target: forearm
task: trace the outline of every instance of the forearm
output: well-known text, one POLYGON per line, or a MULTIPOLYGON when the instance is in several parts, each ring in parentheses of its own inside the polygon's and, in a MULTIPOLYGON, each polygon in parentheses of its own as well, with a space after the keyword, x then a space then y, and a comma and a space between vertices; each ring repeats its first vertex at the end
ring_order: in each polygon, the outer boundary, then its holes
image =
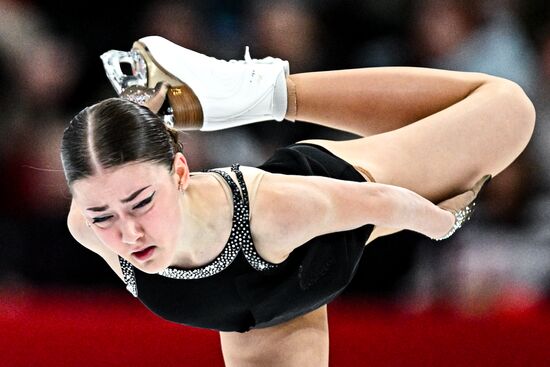
MULTIPOLYGON (((422 196, 408 189, 392 185, 371 182, 367 183, 343 182, 329 179, 324 181, 316 180, 320 184, 329 183, 330 185, 320 186, 318 190, 310 185, 310 192, 318 192, 320 196, 328 198, 325 204, 328 210, 317 208, 314 213, 326 213, 329 215, 317 217, 314 222, 321 225, 316 225, 324 230, 323 234, 353 229, 368 224, 372 224, 379 228, 384 228, 384 234, 406 229, 420 233, 432 238, 439 238, 448 233, 454 223, 454 215, 450 212, 441 208, 422 196)), ((317 214, 309 215, 299 217, 309 219, 317 214)))
MULTIPOLYGON (((365 135, 371 135, 397 129, 442 110, 466 98, 483 85, 504 83, 502 79, 479 73, 471 73, 411 67, 383 67, 299 74, 293 75, 289 78, 294 82, 297 96, 297 120, 328 124, 336 120, 339 127, 365 135)), ((483 92, 490 93, 490 89, 483 92)))

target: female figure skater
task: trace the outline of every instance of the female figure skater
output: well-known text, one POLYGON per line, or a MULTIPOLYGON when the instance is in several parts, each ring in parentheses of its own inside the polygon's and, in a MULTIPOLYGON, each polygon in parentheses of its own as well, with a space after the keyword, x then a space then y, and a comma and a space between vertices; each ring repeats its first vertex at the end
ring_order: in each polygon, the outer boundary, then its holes
POLYGON ((474 199, 485 182, 506 168, 525 149, 534 128, 535 113, 532 105, 518 84, 484 74, 401 67, 373 68, 288 75, 288 63, 272 58, 227 62, 192 52, 159 37, 146 37, 135 44, 132 52, 111 51, 103 56, 107 72, 119 94, 126 98, 111 98, 84 109, 71 122, 64 133, 61 153, 66 177, 73 199, 67 226, 76 240, 105 259, 135 297, 160 316, 179 323, 218 330, 226 366, 328 366, 328 330, 326 305, 351 281, 365 244, 381 236, 407 228, 437 240, 450 236, 468 216, 474 199), (174 131, 169 126, 212 130, 283 117, 324 125, 358 134, 361 138, 345 141, 308 140, 279 149, 260 167, 234 167, 191 173, 174 131), (133 76, 122 76, 116 62, 130 62, 134 70, 133 76), (170 107, 165 116, 157 115, 167 94, 170 107))

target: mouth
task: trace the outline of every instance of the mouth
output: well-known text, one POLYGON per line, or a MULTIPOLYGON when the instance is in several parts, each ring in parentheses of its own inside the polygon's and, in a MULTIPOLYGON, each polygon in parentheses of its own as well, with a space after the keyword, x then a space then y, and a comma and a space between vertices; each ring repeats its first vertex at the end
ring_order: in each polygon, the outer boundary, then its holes
POLYGON ((149 246, 139 251, 132 252, 132 256, 138 260, 142 262, 143 262, 149 259, 153 254, 155 250, 156 246, 149 246))

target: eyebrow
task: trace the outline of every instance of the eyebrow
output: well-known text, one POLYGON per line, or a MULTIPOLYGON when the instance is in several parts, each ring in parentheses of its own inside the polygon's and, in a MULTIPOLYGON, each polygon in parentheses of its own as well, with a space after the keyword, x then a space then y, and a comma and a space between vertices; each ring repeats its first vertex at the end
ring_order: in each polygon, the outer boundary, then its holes
MULTIPOLYGON (((127 203, 135 199, 140 193, 152 185, 149 185, 139 189, 127 197, 127 198, 120 200, 123 203, 127 203)), ((87 210, 91 211, 98 212, 104 211, 110 207, 106 205, 104 206, 87 208, 87 210)))

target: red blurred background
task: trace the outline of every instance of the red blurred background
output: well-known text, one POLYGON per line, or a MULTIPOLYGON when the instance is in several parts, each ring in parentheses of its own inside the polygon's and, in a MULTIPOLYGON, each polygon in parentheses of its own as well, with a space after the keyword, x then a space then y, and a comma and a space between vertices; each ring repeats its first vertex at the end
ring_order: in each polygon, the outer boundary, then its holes
MULTIPOLYGON (((21 291, 17 294, 1 294, 0 309, 0 345, 1 365, 5 367, 54 367, 187 366, 224 366, 217 332, 188 327, 165 321, 150 313, 140 302, 129 295, 116 292, 88 293, 51 289, 47 291, 21 291)), ((535 305, 528 310, 505 307, 488 315, 464 315, 442 305, 420 312, 406 312, 393 305, 374 303, 347 296, 329 305, 330 348, 330 366, 445 366, 449 367, 478 366, 548 366, 550 361, 550 304, 535 305)))

